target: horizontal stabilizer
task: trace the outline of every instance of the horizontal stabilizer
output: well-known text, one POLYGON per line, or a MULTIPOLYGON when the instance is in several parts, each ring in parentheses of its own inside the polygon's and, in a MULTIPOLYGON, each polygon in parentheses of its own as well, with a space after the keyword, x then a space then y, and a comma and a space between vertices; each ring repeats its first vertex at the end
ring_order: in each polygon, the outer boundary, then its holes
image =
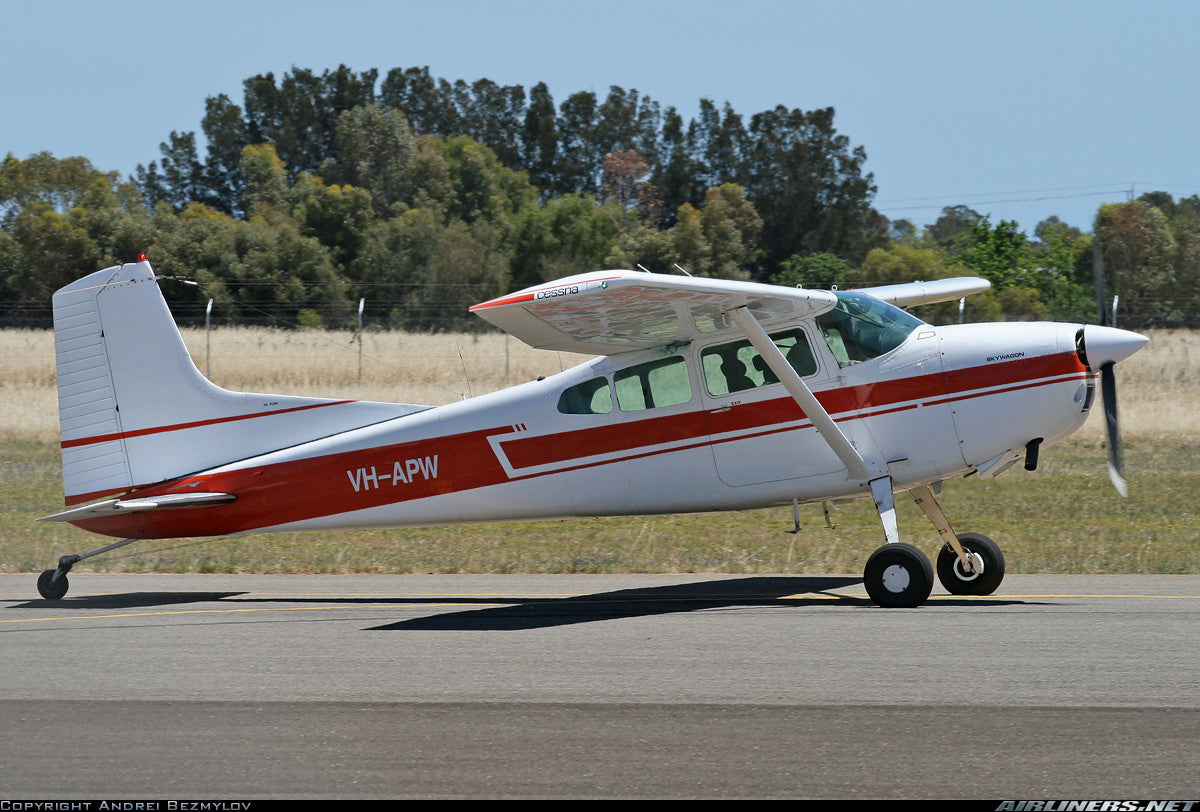
POLYGON ((225 493, 187 493, 185 494, 168 494, 152 497, 128 499, 110 499, 102 502, 86 505, 39 519, 38 521, 69 522, 135 512, 226 504, 236 500, 236 495, 225 493))

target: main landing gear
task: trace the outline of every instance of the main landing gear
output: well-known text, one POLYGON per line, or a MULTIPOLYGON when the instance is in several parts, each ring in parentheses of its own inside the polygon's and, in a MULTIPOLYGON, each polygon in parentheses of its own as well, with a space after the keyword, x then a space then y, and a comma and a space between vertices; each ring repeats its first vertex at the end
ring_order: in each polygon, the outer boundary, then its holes
MULTIPOLYGON (((934 567, 927 556, 915 546, 898 541, 890 477, 871 482, 872 490, 888 541, 868 558, 864 571, 864 585, 871 600, 881 607, 909 608, 921 605, 930 595, 934 582, 934 567)), ((936 560, 937 578, 948 592, 955 595, 989 595, 999 587, 1005 572, 1004 558, 997 544, 987 537, 976 533, 955 534, 928 486, 910 488, 911 495, 937 529, 944 541, 936 560)))

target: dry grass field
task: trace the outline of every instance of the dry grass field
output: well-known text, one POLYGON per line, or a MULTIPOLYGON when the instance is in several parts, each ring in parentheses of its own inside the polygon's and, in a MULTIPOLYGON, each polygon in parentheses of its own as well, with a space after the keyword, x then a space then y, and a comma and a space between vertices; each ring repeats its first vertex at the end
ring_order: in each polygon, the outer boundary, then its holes
MULTIPOLYGON (((834 529, 826 529, 820 510, 806 508, 801 533, 791 535, 791 511, 775 509, 727 514, 251 537, 239 540, 146 542, 88 562, 92 569, 145 571, 366 572, 542 572, 673 571, 855 573, 882 539, 877 517, 867 504, 839 506, 834 529)), ((1041 469, 1031 474, 1017 467, 996 481, 947 482, 942 498, 955 529, 984 532, 1002 543, 1012 572, 1200 572, 1200 413, 1200 333, 1155 330, 1147 348, 1117 367, 1130 499, 1118 498, 1106 478, 1103 421, 1097 413, 1071 441, 1043 451, 1041 469)), ((498 333, 419 335, 367 331, 361 345, 350 333, 223 328, 184 331, 197 366, 219 385, 238 390, 439 405, 552 373, 585 360, 580 356, 533 350, 498 333)), ((107 542, 66 525, 34 522, 62 505, 57 449, 57 408, 52 334, 47 331, 0 330, 0 571, 37 571, 52 565, 60 554, 89 550, 107 542)), ((932 553, 937 535, 913 505, 901 502, 901 532, 932 553)))
MULTIPOLYGON (((583 356, 533 350, 524 344, 500 334, 412 334, 396 332, 366 332, 360 345, 355 335, 347 332, 297 331, 233 327, 212 330, 184 329, 184 339, 197 365, 213 382, 230 390, 439 405, 554 373, 585 360, 583 356)), ((0 398, 5 410, 0 419, 0 437, 57 441, 57 413, 53 337, 51 331, 0 330, 0 398)))

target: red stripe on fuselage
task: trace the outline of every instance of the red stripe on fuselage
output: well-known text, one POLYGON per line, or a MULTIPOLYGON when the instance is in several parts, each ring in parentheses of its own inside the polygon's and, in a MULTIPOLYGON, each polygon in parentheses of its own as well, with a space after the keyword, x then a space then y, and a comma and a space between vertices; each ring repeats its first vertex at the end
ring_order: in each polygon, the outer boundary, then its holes
POLYGON ((126 514, 76 522, 77 526, 94 532, 127 537, 152 538, 233 534, 270 526, 482 487, 507 479, 487 440, 488 435, 511 431, 510 426, 472 432, 201 475, 137 490, 133 495, 140 497, 202 489, 236 494, 238 499, 219 511, 185 509, 126 514), (409 460, 414 461, 415 470, 409 470, 409 460))
MULTIPOLYGON (((715 442, 728 442, 807 427, 807 417, 791 396, 742 403, 724 410, 694 410, 681 414, 630 421, 546 435, 500 440, 503 451, 516 472, 546 466, 566 466, 576 459, 609 455, 620 460, 641 455, 647 447, 678 444, 708 436, 728 437, 715 442)), ((948 391, 947 376, 940 372, 817 392, 816 397, 837 422, 928 406, 1038 386, 1082 375, 1086 370, 1072 354, 1019 360, 972 368, 955 374, 955 392, 948 391)))

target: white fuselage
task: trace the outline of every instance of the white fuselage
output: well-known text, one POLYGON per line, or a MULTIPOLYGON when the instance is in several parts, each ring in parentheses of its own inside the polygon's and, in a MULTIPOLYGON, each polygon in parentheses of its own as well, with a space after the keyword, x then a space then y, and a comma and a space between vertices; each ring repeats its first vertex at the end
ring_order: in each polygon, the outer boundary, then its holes
MULTIPOLYGON (((237 494, 237 501, 218 510, 163 511, 80 523, 89 529, 115 536, 158 537, 538 519, 543 518, 712 511, 869 496, 867 482, 849 480, 846 468, 781 384, 763 380, 740 391, 721 392, 704 360, 705 342, 599 357, 552 377, 453 404, 428 409, 251 458, 143 489, 139 493, 206 491, 237 494), (654 367, 659 359, 674 359, 677 396, 667 405, 621 403, 623 371, 654 367), (565 396, 592 381, 617 391, 608 411, 582 412, 563 407, 565 396)), ((863 459, 891 477, 896 489, 967 474, 990 463, 1018 458, 1032 439, 1052 443, 1078 429, 1087 417, 1094 377, 1075 355, 1077 325, 1044 323, 992 324, 920 328, 893 351, 859 364, 842 365, 810 321, 797 325, 808 332, 815 368, 804 380, 863 459)))

